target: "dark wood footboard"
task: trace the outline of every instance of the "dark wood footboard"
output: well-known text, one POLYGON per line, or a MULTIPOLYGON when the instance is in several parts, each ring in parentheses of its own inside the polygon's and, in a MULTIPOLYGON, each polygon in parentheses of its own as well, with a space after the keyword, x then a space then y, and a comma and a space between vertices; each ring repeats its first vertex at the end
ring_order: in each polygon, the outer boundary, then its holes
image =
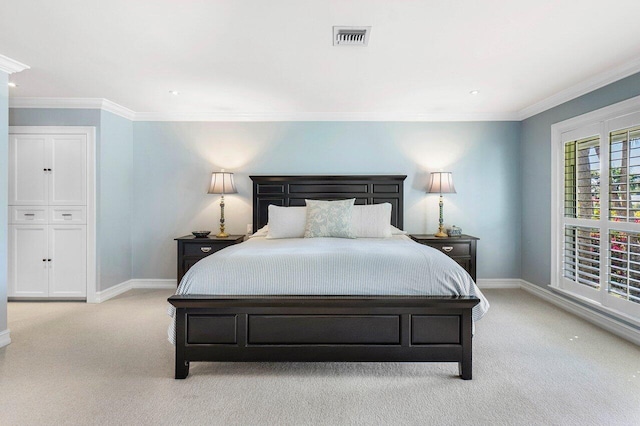
POLYGON ((472 326, 471 311, 480 299, 469 296, 216 296, 176 295, 167 300, 176 308, 176 344, 175 379, 183 379, 188 376, 190 361, 271 361, 322 362, 330 361, 379 362, 383 361, 404 362, 458 362, 461 379, 472 379, 472 326))

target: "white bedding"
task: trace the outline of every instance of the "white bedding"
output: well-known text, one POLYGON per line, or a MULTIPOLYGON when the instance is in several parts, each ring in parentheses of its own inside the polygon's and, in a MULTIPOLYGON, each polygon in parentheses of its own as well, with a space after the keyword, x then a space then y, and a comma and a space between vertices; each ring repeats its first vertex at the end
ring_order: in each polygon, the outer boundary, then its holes
MULTIPOLYGON (((472 315, 474 321, 480 319, 488 309, 489 304, 466 271, 446 255, 430 247, 416 243, 405 235, 396 235, 389 238, 372 239, 312 238, 271 239, 256 237, 240 244, 231 246, 201 260, 186 273, 175 294, 208 295, 437 295, 469 295, 479 297, 480 303, 473 308, 472 315)), ((169 340, 174 341, 173 325, 169 331, 169 340)))

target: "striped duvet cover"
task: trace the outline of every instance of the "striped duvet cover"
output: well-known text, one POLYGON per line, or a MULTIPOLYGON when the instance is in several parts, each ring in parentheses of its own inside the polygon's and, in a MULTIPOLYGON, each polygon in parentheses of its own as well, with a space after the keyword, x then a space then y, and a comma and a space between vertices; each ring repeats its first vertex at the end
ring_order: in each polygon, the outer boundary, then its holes
MULTIPOLYGON (((461 295, 477 296, 481 302, 473 308, 472 315, 474 321, 480 319, 488 309, 489 304, 468 273, 452 259, 435 249, 415 242, 403 235, 396 235, 390 238, 361 238, 357 239, 319 238, 267 239, 263 237, 254 237, 245 242, 228 247, 196 263, 184 276, 175 294, 206 295, 432 295, 438 296, 461 295)), ((169 330, 169 341, 174 341, 175 332, 173 323, 169 330)), ((173 306, 169 311, 173 317, 173 306)))

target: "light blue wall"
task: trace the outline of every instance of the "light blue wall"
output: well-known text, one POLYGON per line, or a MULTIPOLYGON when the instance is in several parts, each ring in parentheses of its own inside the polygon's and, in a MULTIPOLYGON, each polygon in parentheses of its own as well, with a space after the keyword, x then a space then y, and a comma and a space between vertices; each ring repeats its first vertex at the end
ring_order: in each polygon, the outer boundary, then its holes
POLYGON ((99 159, 100 163, 99 172, 100 179, 99 190, 98 233, 99 239, 98 249, 100 285, 100 289, 105 289, 131 279, 132 265, 131 238, 133 187, 133 129, 131 121, 108 112, 103 111, 101 115, 99 159))
POLYGON ((7 329, 7 256, 8 222, 8 75, 0 70, 0 334, 7 329))
POLYGON ((128 120, 104 111, 92 109, 34 109, 12 108, 9 112, 9 123, 13 126, 92 126, 96 128, 96 171, 97 261, 99 290, 103 290, 131 278, 131 245, 130 241, 131 207, 131 199, 133 195, 133 186, 131 182, 132 168, 132 123, 128 120))
POLYGON ((638 73, 529 118, 522 122, 521 145, 522 192, 524 195, 522 199, 522 278, 536 285, 545 286, 550 284, 551 268, 551 175, 551 125, 582 114, 640 95, 640 73, 638 73))
POLYGON ((251 219, 251 174, 406 174, 405 191, 405 229, 414 233, 433 233, 437 228, 438 214, 437 195, 425 193, 429 171, 452 170, 457 194, 445 195, 445 223, 462 227, 464 232, 479 237, 478 278, 516 278, 520 276, 520 243, 521 211, 519 159, 520 155, 520 122, 433 123, 367 122, 278 122, 263 123, 134 122, 134 191, 132 240, 133 248, 133 277, 138 278, 176 278, 176 248, 174 238, 198 229, 216 229, 219 218, 218 197, 206 194, 211 172, 223 168, 235 173, 239 194, 226 197, 227 231, 243 235, 251 219))
POLYGON ((219 218, 218 197, 206 194, 210 172, 223 168, 235 172, 239 193, 227 197, 227 229, 234 233, 245 233, 246 225, 251 222, 249 174, 406 174, 405 193, 405 230, 416 233, 433 233, 438 226, 437 196, 424 194, 429 172, 440 170, 452 171, 458 193, 445 196, 445 222, 463 227, 464 232, 480 237, 477 274, 481 278, 516 278, 520 276, 520 176, 518 168, 520 124, 515 122, 431 123, 334 122, 206 123, 132 122, 109 113, 96 110, 11 109, 10 125, 80 125, 97 127, 98 146, 97 193, 99 290, 133 278, 175 278, 176 251, 174 238, 196 229, 216 229, 219 218))

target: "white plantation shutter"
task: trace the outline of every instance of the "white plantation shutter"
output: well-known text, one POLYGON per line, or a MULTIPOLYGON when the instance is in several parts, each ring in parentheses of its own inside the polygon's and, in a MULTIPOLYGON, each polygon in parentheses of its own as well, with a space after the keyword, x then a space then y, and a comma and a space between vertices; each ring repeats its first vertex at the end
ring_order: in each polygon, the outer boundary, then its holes
POLYGON ((599 219, 600 213, 600 144, 599 137, 591 137, 575 141, 567 142, 565 146, 565 163, 564 167, 565 173, 565 217, 588 219, 599 219))
POLYGON ((640 222, 640 128, 633 128, 610 133, 609 190, 609 218, 613 221, 627 221, 640 222))
POLYGON ((609 262, 607 286, 608 293, 614 296, 631 302, 640 303, 640 233, 634 233, 611 230, 609 234, 609 262))
POLYGON ((571 226, 565 226, 563 273, 564 277, 577 283, 591 287, 596 289, 600 287, 600 235, 599 228, 590 228, 571 226))
POLYGON ((601 249, 600 228, 596 227, 600 218, 600 192, 601 180, 600 140, 599 136, 591 136, 584 138, 567 141, 564 145, 564 214, 565 218, 563 240, 562 276, 574 286, 588 288, 587 292, 600 289, 601 284, 601 264, 600 253, 601 249))

